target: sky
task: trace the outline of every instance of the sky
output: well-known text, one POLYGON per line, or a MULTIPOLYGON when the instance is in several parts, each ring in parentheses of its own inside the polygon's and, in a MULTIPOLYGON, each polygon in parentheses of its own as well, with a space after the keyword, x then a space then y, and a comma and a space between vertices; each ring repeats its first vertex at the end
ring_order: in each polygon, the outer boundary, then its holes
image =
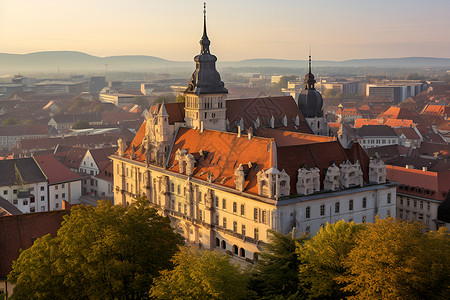
MULTIPOLYGON (((208 35, 211 41, 211 52, 224 62, 254 58, 306 59, 310 47, 315 60, 341 60, 365 58, 408 57, 450 57, 450 0, 419 1, 415 0, 322 0, 318 1, 292 0, 208 0, 207 5, 207 19, 208 35)), ((98 56, 129 55, 148 55, 176 61, 190 61, 199 51, 199 40, 202 34, 203 1, 192 0, 0 0, 0 53, 24 53, 62 50, 79 51, 98 56)))

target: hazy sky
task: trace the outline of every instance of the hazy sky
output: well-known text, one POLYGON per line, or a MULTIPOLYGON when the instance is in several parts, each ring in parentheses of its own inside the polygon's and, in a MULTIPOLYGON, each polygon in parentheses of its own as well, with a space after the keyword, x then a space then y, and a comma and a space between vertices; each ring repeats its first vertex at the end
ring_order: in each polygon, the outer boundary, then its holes
MULTIPOLYGON (((305 59, 311 44, 314 59, 342 60, 356 58, 400 57, 413 56, 450 57, 450 0, 432 0, 428 1, 410 0, 322 0, 318 1, 290 0, 209 0, 208 5, 208 34, 211 40, 211 51, 221 60, 238 60, 253 58, 305 59)), ((13 53, 25 53, 49 50, 67 50, 80 51, 99 56, 134 54, 141 55, 150 55, 172 60, 191 60, 199 51, 199 42, 202 32, 202 1, 190 0, 0 0, 0 52, 13 53)))

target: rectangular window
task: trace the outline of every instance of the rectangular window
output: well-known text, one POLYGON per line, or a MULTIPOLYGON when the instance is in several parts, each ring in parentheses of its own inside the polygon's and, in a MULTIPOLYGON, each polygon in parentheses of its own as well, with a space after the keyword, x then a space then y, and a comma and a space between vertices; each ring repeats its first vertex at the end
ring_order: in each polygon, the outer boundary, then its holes
POLYGON ((427 211, 430 211, 430 203, 427 203, 427 211))
POLYGON ((320 208, 320 214, 321 216, 325 215, 325 205, 321 205, 320 208))
POLYGON ((262 211, 262 223, 266 224, 267 222, 267 211, 263 210, 265 211, 262 211))
POLYGON ((58 190, 58 185, 55 185, 55 190, 58 190))
POLYGON ((414 200, 414 206, 416 209, 417 205, 417 200, 414 200))
POLYGON ((55 203, 55 208, 59 208, 59 203, 55 203))
POLYGON ((219 217, 217 214, 215 217, 215 225, 219 225, 219 217))
POLYGON ((65 199, 65 193, 62 193, 62 198, 65 199))
POLYGON ((242 235, 244 235, 245 237, 246 233, 246 229, 245 225, 242 225, 241 228, 242 235))
POLYGON ((241 204, 241 215, 244 215, 245 213, 245 208, 244 204, 241 204))
POLYGON ((219 206, 219 198, 217 197, 215 197, 215 207, 218 208, 219 206))
POLYGON ((258 228, 255 228, 254 231, 254 238, 255 240, 259 240, 259 232, 258 228))
POLYGON ((237 213, 237 203, 235 202, 233 202, 233 213, 237 213))
POLYGON ((387 203, 390 204, 391 202, 391 193, 388 193, 387 196, 387 203))
POLYGON ((45 197, 43 196, 41 196, 41 201, 45 201, 45 197))
POLYGON ((13 194, 17 194, 18 190, 16 189, 14 189, 13 192, 13 194))
POLYGON ((44 187, 43 186, 39 188, 41 189, 39 190, 44 191, 44 187))
POLYGON ((17 205, 18 203, 18 199, 14 199, 13 202, 13 204, 17 205))
POLYGON ((8 195, 8 191, 6 190, 4 190, 3 193, 3 195, 8 195))
POLYGON ((424 201, 420 201, 420 209, 424 210, 423 209, 424 207, 423 202, 424 201))
POLYGON ((310 207, 308 207, 310 206, 306 207, 305 216, 306 218, 310 218, 310 207))
POLYGON ((362 208, 366 208, 367 204, 367 200, 365 196, 363 199, 362 206, 362 208))
POLYGON ((64 188, 65 188, 65 184, 62 184, 61 187, 64 188))
POLYGON ((258 221, 258 208, 254 208, 254 220, 257 221, 258 221))
POLYGON ((57 193, 55 196, 55 199, 58 199, 59 197, 59 195, 57 193))
POLYGON ((222 207, 225 211, 226 209, 226 199, 223 199, 222 207))

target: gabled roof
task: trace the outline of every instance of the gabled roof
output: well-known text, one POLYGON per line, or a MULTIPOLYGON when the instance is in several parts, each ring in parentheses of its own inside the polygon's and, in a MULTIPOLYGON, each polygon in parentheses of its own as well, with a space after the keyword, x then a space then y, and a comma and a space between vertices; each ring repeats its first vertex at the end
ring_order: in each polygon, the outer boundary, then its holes
POLYGON ((383 119, 405 119, 412 120, 416 123, 422 123, 422 121, 420 117, 417 113, 409 111, 407 108, 403 107, 399 107, 391 106, 389 109, 382 113, 378 115, 378 118, 383 119))
MULTIPOLYGON (((185 104, 184 102, 180 103, 176 102, 178 103, 170 103, 164 104, 164 105, 166 112, 169 116, 169 124, 174 124, 175 122, 180 123, 184 123, 185 111, 184 106, 185 108, 185 104)), ((157 114, 160 110, 161 104, 156 104, 150 108, 150 113, 157 114)))
POLYGON ((89 148, 73 147, 69 152, 65 158, 63 162, 63 164, 67 167, 75 169, 78 169, 85 155, 89 148))
POLYGON ((445 144, 445 142, 439 134, 435 133, 431 127, 424 125, 420 124, 416 126, 417 130, 419 131, 423 138, 423 140, 428 142, 433 143, 445 144))
POLYGON ((395 128, 394 130, 397 134, 399 137, 403 134, 408 139, 420 139, 420 137, 414 129, 415 128, 410 128, 404 127, 406 128, 395 128))
POLYGON ((385 119, 384 125, 387 125, 394 128, 395 127, 410 127, 415 125, 413 121, 412 120, 402 119, 387 119, 386 121, 385 119))
POLYGON ((5 199, 1 197, 0 198, 0 217, 6 216, 9 215, 15 215, 22 214, 22 212, 14 205, 5 199))
POLYGON ((117 151, 117 147, 110 147, 106 148, 90 149, 89 151, 100 170, 106 167, 110 162, 110 160, 108 156, 113 154, 117 151))
POLYGON ((273 116, 274 118, 275 128, 285 130, 296 131, 306 133, 312 133, 312 132, 299 108, 294 100, 291 96, 280 96, 276 97, 268 97, 237 99, 231 99, 226 101, 226 117, 229 122, 231 131, 236 132, 241 119, 243 119, 244 124, 244 128, 255 127, 252 121, 256 121, 259 117, 260 125, 263 127, 269 127, 269 119, 273 116), (282 122, 284 116, 286 116, 288 126, 284 126, 282 122), (299 117, 299 126, 296 126, 294 121, 297 116, 299 117))
POLYGON ((47 178, 48 178, 49 184, 53 184, 73 181, 77 180, 81 180, 80 176, 74 172, 70 170, 51 155, 46 155, 40 156, 35 157, 36 162, 37 162, 47 178))
POLYGON ((42 182, 46 182, 47 179, 41 170, 36 162, 33 158, 19 158, 21 159, 0 160, 0 186, 8 186, 15 185, 28 184, 42 182))

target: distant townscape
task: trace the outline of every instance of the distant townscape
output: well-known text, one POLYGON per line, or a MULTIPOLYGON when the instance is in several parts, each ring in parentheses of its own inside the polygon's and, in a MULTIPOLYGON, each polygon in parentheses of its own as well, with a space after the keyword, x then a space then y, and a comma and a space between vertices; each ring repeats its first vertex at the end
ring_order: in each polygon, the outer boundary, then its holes
MULTIPOLYGON (((137 299, 151 294, 154 298, 171 299, 169 279, 185 260, 196 264, 201 254, 186 248, 177 253, 178 245, 186 244, 192 248, 216 250, 209 259, 216 261, 225 257, 237 264, 258 266, 250 287, 236 298, 275 297, 275 292, 261 288, 265 272, 270 272, 270 244, 286 242, 305 262, 312 262, 313 246, 329 229, 353 234, 341 243, 353 247, 364 247, 351 239, 374 241, 368 234, 384 227, 390 239, 396 239, 389 226, 402 224, 426 243, 450 224, 450 59, 418 58, 316 62, 311 56, 303 61, 260 60, 220 63, 221 69, 216 68, 217 57, 211 53, 204 15, 204 28, 192 75, 184 77, 168 72, 167 68, 192 71, 192 63, 168 61, 152 57, 100 58, 73 52, 58 53, 59 61, 54 61, 54 53, 38 53, 26 55, 0 55, 5 70, 29 70, 1 77, 0 91, 0 294, 14 295, 13 290, 17 284, 17 299, 26 298, 26 264, 19 256, 20 249, 51 249, 44 245, 77 247, 83 239, 77 240, 83 217, 99 232, 102 237, 138 234, 147 222, 139 223, 140 229, 120 228, 112 234, 110 230, 127 218, 133 222, 141 216, 149 217, 171 242, 164 245, 163 236, 144 235, 139 240, 146 250, 145 238, 168 247, 162 264, 142 260, 142 265, 153 265, 156 271, 141 283, 147 286, 132 295, 95 294, 97 298, 137 299), (57 75, 46 72, 65 64, 67 69, 57 75), (68 75, 69 70, 88 70, 82 75, 68 75), (171 272, 169 260, 175 252, 174 268, 171 272), (291 69, 302 69, 305 74, 290 74, 291 69), (380 76, 380 69, 396 69, 380 76), (339 67, 360 69, 348 69, 340 75, 339 67), (72 233, 73 243, 63 235, 72 233), (164 277, 152 281, 163 270, 164 277), (112 219, 101 219, 100 212, 112 219), (130 64, 130 74, 124 72, 130 64)), ((288 295, 340 298, 355 295, 371 296, 352 286, 352 278, 333 275, 330 294, 314 294, 314 280, 305 275, 309 292, 293 291, 288 295)), ((295 258, 295 279, 309 271, 295 258)), ((346 269, 357 254, 347 250, 346 269)), ((103 240, 104 247, 115 253, 114 242, 103 240)), ((42 298, 52 298, 62 291, 44 292, 42 298)), ((230 267, 234 278, 241 278, 239 268, 230 267)), ((68 256, 60 256, 57 261, 67 260, 66 268, 70 269, 68 256)), ((124 248, 131 242, 124 239, 119 244, 124 248)), ((223 295, 213 299, 233 299, 223 295)), ((448 235, 442 243, 448 246, 448 235)))

